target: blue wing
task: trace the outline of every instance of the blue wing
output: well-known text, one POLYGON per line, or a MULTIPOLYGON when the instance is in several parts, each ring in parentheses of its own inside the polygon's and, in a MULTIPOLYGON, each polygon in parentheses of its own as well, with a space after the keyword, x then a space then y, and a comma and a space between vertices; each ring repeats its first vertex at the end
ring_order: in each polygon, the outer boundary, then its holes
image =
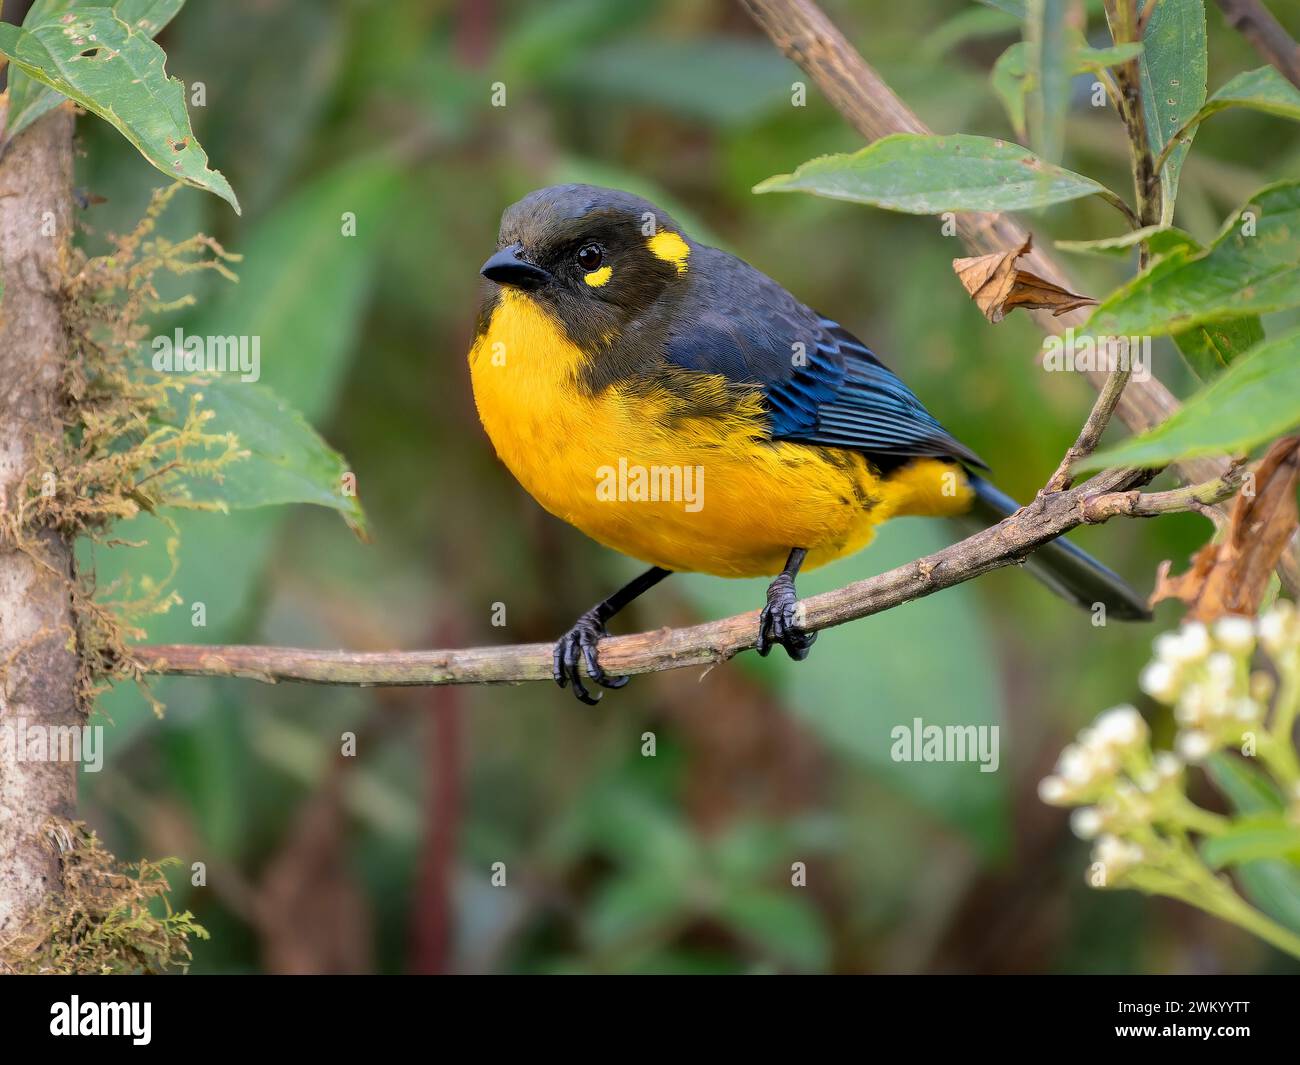
POLYGON ((669 361, 684 368, 722 375, 738 385, 760 385, 768 409, 771 438, 858 450, 889 465, 914 457, 945 457, 976 467, 986 466, 971 450, 951 436, 911 392, 869 349, 838 324, 811 311, 770 278, 728 254, 698 245, 692 263, 696 284, 676 318, 664 348, 669 361))

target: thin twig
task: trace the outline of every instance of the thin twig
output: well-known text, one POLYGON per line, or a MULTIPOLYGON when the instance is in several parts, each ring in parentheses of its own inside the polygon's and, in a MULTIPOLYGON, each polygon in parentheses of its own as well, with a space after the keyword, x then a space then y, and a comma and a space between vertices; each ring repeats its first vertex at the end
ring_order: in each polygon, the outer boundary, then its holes
POLYGON ((1116 516, 1133 517, 1151 517, 1209 507, 1227 500, 1236 495, 1245 477, 1246 466, 1240 465, 1232 468, 1224 477, 1208 482, 1155 493, 1145 493, 1135 490, 1084 496, 1080 502, 1082 521, 1088 524, 1102 523, 1116 516))
MULTIPOLYGON (((531 644, 467 649, 366 653, 252 646, 157 645, 134 648, 134 663, 143 673, 241 677, 265 682, 292 681, 339 685, 425 685, 510 683, 551 679, 553 644, 531 644)), ((1109 470, 1070 491, 1042 496, 999 524, 936 553, 868 579, 801 601, 801 627, 814 632, 881 612, 1023 560, 1038 547, 1084 522, 1083 500, 1125 491, 1145 478, 1133 470, 1109 470)), ((600 662, 608 672, 626 675, 717 664, 755 646, 758 629, 758 610, 696 626, 606 638, 600 642, 600 662)))
POLYGON ((1270 63, 1300 89, 1300 47, 1271 13, 1259 0, 1215 0, 1230 26, 1237 31, 1270 63))
POLYGON ((1069 487, 1072 482, 1071 468, 1081 460, 1092 454, 1106 429, 1131 375, 1131 369, 1115 368, 1107 378, 1084 425, 1075 441, 1068 449, 1060 464, 1044 488, 1045 492, 1057 492, 1069 487))

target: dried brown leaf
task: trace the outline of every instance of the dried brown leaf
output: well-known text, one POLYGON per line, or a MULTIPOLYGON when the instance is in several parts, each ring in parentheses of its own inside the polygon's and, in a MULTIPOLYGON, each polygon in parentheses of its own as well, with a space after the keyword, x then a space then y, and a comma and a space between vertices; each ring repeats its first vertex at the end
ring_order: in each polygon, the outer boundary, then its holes
POLYGON ((952 265, 956 275, 987 319, 994 324, 1001 321, 1008 312, 1018 307, 1028 310, 1047 309, 1057 316, 1080 307, 1094 305, 1098 302, 1089 297, 1073 293, 1028 271, 1017 268, 1016 262, 1031 250, 1032 238, 1027 238, 1022 246, 1012 252, 954 259, 952 265))
POLYGON ((1267 591, 1272 573, 1300 524, 1296 500, 1297 483, 1300 479, 1300 436, 1276 440, 1254 472, 1255 493, 1238 495, 1226 533, 1221 541, 1205 545, 1193 556, 1191 568, 1185 573, 1170 577, 1168 561, 1161 565, 1151 603, 1174 597, 1189 604, 1188 618, 1208 622, 1226 614, 1255 616, 1267 591))

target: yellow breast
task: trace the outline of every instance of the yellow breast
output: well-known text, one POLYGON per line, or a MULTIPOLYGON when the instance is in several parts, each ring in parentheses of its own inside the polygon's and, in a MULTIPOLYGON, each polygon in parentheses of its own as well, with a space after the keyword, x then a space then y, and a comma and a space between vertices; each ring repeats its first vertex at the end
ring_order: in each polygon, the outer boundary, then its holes
POLYGON ((864 547, 879 522, 900 513, 951 513, 966 509, 970 497, 963 481, 951 492, 952 466, 927 460, 907 467, 904 475, 882 480, 856 452, 766 440, 763 406, 757 392, 732 389, 722 377, 663 368, 664 375, 679 374, 672 388, 644 381, 609 387, 591 397, 578 379, 587 358, 530 297, 508 288, 470 353, 471 375, 479 416, 501 460, 541 506, 603 544, 648 563, 677 571, 700 571, 725 576, 771 575, 779 572, 792 546, 808 548, 811 567, 864 547))

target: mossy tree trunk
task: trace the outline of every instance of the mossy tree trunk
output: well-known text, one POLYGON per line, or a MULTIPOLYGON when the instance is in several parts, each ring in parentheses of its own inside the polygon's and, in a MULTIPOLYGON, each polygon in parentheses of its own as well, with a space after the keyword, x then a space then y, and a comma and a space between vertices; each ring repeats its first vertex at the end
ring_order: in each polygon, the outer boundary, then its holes
POLYGON ((72 143, 74 119, 69 105, 63 105, 18 136, 0 161, 0 272, 4 287, 0 302, 0 544, 0 945, 22 929, 33 909, 60 887, 58 849, 50 829, 50 817, 69 818, 75 814, 77 764, 54 757, 32 761, 17 757, 24 729, 81 726, 84 720, 78 694, 78 661, 70 580, 74 565, 71 541, 50 529, 19 529, 15 524, 21 484, 31 475, 43 450, 62 439, 62 377, 70 349, 61 311, 60 279, 72 227, 72 143))

